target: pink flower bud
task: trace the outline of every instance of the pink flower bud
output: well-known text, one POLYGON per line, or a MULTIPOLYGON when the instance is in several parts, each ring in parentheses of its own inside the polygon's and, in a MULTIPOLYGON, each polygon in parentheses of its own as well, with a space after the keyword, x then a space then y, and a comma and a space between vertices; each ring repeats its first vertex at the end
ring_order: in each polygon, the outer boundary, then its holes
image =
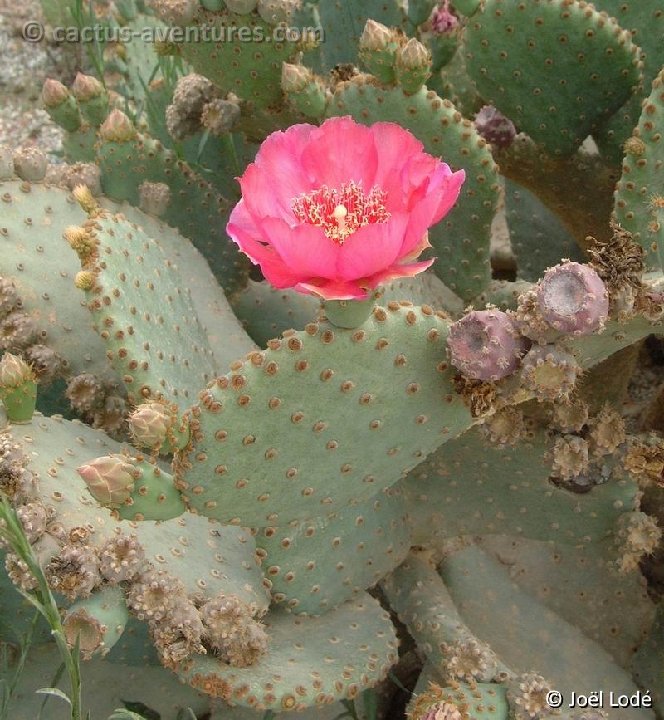
POLYGON ((141 477, 141 471, 133 466, 122 455, 110 455, 97 458, 88 463, 77 468, 78 473, 87 485, 88 489, 95 499, 103 505, 112 507, 121 505, 129 498, 134 487, 134 482, 141 477))

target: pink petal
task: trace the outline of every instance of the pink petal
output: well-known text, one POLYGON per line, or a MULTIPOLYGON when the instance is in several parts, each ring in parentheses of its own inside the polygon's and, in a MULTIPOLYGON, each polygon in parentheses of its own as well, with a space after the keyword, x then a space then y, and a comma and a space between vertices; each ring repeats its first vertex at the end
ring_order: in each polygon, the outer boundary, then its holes
POLYGON ((262 233, 252 217, 247 210, 245 202, 242 198, 233 209, 226 229, 229 236, 250 259, 255 264, 274 262, 278 257, 272 248, 266 245, 262 233))
MULTIPOLYGON (((365 288, 360 286, 357 282, 329 281, 317 283, 305 282, 298 283, 294 289, 299 292, 316 295, 327 300, 338 300, 367 299, 369 292, 365 288)), ((373 290, 373 285, 369 290, 373 290)))
POLYGON ((378 153, 373 141, 373 136, 368 127, 356 123, 349 117, 335 117, 325 121, 310 138, 301 155, 302 167, 309 176, 316 179, 318 186, 325 185, 331 188, 338 188, 352 180, 361 184, 367 193, 373 185, 378 161, 378 153))
POLYGON ((428 229, 441 220, 449 211, 457 200, 465 175, 463 170, 453 173, 445 166, 438 169, 436 175, 432 178, 426 195, 410 209, 408 226, 403 249, 403 255, 410 255, 417 248, 428 229))
POLYGON ((282 261, 299 280, 313 277, 328 278, 334 278, 339 246, 325 235, 321 228, 305 223, 291 228, 287 222, 277 218, 266 218, 261 221, 260 227, 266 239, 279 255, 282 261))
POLYGON ((349 280, 367 277, 391 265, 399 256, 404 240, 408 219, 407 214, 393 214, 387 222, 368 225, 361 228, 348 237, 337 256, 336 277, 345 280, 349 280))
POLYGON ((292 126, 285 131, 274 132, 263 142, 254 162, 249 165, 239 180, 243 197, 248 205, 248 210, 256 217, 274 216, 281 217, 292 217, 291 205, 294 198, 317 187, 313 180, 305 171, 300 157, 313 131, 318 129, 315 125, 300 124, 292 126))
POLYGON ((423 145, 416 137, 395 123, 380 122, 372 125, 370 129, 373 135, 375 144, 378 149, 378 165, 373 183, 387 193, 388 210, 400 210, 404 205, 402 196, 409 183, 401 176, 413 155, 422 153, 423 145))
MULTIPOLYGON (((451 209, 457 201, 460 193, 461 187, 465 180, 465 170, 459 170, 452 173, 444 172, 441 179, 440 186, 436 187, 432 184, 430 186, 432 193, 440 193, 439 203, 433 218, 433 224, 439 222, 451 209)), ((445 165, 448 171, 450 169, 445 165)))
POLYGON ((395 279, 402 277, 412 277, 426 270, 435 262, 436 258, 432 258, 428 260, 406 265, 393 265, 381 272, 376 274, 369 279, 371 282, 371 287, 375 287, 395 279))
MULTIPOLYGON (((417 259, 421 254, 425 250, 432 247, 429 241, 428 232, 422 236, 422 237, 419 243, 409 252, 400 256, 399 262, 405 264, 417 259)), ((403 247, 401 252, 403 253, 403 247)))

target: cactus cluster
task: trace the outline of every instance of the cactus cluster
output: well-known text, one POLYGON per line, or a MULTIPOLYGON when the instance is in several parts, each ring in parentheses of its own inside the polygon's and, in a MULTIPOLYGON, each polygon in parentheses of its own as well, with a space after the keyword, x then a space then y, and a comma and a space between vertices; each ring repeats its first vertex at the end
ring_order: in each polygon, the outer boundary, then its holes
MULTIPOLYGON (((652 350, 664 333, 664 43, 664 13, 656 0, 423 0, 333 3, 292 0, 125 0, 112 3, 106 23, 164 31, 154 45, 143 38, 103 47, 104 74, 78 74, 69 88, 54 77, 44 84, 43 105, 64 132, 64 162, 52 163, 39 149, 0 150, 0 492, 4 508, 0 526, 0 633, 11 691, 0 707, 14 717, 37 717, 42 699, 33 691, 50 683, 59 650, 80 657, 84 703, 93 718, 259 720, 264 717, 441 720, 539 720, 555 714, 568 720, 664 718, 664 428, 662 393, 641 388, 658 371, 652 350), (626 708, 550 707, 551 690, 565 698, 603 691, 649 699, 626 708), (24 598, 43 603, 45 588, 58 609, 49 626, 31 619, 24 598), (21 655, 25 632, 34 646, 21 655)), ((78 720, 74 707, 50 697, 51 717, 78 720)))

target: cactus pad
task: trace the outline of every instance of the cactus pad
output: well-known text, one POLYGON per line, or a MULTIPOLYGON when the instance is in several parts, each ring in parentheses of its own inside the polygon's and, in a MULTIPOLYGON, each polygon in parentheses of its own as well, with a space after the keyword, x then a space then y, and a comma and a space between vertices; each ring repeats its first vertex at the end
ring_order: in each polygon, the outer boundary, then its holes
POLYGON ((361 690, 374 685, 387 674, 388 669, 396 660, 396 637, 389 617, 375 600, 367 594, 319 617, 311 618, 296 616, 275 609, 264 618, 270 639, 270 650, 258 662, 247 668, 228 667, 211 656, 198 656, 191 665, 178 673, 193 687, 230 702, 260 710, 296 710, 329 703, 338 699, 356 697, 361 690))
POLYGON ((175 470, 191 508, 208 516, 244 526, 272 526, 333 513, 352 501, 359 503, 395 483, 404 471, 416 465, 432 450, 470 425, 470 413, 452 387, 452 375, 443 355, 448 323, 429 308, 390 303, 387 308, 375 307, 371 317, 356 330, 342 330, 324 323, 307 325, 304 331, 286 334, 283 339, 271 342, 265 352, 252 354, 230 374, 220 378, 200 395, 200 403, 191 410, 192 445, 176 455, 175 470))
POLYGON ((589 3, 564 0, 536 0, 528 1, 487 0, 480 11, 469 20, 465 40, 468 71, 484 99, 494 105, 524 131, 550 152, 564 155, 573 152, 593 129, 621 107, 641 80, 639 49, 631 40, 631 34, 619 26, 616 21, 600 14, 589 3))

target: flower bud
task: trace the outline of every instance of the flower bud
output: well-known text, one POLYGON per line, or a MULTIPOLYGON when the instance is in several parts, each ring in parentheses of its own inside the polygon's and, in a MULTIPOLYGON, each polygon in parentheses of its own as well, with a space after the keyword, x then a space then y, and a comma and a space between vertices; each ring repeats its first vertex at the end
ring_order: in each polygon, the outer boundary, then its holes
POLYGON ((325 109, 327 99, 324 84, 305 66, 282 63, 281 86, 289 101, 296 110, 309 117, 321 117, 325 109))
POLYGON ((99 135, 104 141, 121 143, 130 141, 136 137, 137 132, 130 120, 122 111, 115 109, 108 116, 100 128, 99 135))
POLYGON ((133 436, 139 446, 150 448, 160 447, 165 442, 174 422, 173 414, 164 403, 157 402, 148 402, 140 405, 128 416, 128 423, 133 436))
POLYGON ((105 90, 101 82, 94 77, 89 75, 85 75, 79 72, 76 76, 74 81, 71 87, 71 91, 79 102, 87 102, 104 94, 105 90))
POLYGON ((141 477, 141 471, 134 467, 122 455, 110 455, 97 458, 77 468, 78 473, 84 481, 93 497, 103 505, 111 507, 119 506, 128 500, 134 487, 135 481, 141 477))
POLYGON ((42 100, 46 109, 55 108, 65 102, 70 98, 70 94, 68 90, 63 84, 56 80, 48 78, 44 83, 42 90, 42 100))
POLYGON ((431 74, 432 59, 429 50, 415 38, 411 38, 405 45, 397 50, 395 67, 397 80, 407 94, 413 94, 421 88, 431 74))
POLYGON ((36 378, 32 369, 23 359, 10 353, 6 352, 0 361, 0 397, 4 405, 9 421, 15 423, 27 423, 31 421, 36 406, 37 390, 36 378))
POLYGON ((282 89, 285 93, 300 92, 304 90, 308 84, 313 78, 312 72, 304 66, 282 62, 281 85, 282 89))
POLYGON ((394 79, 394 66, 396 54, 402 39, 397 32, 373 20, 368 19, 359 42, 359 53, 360 57, 371 73, 384 83, 392 83, 394 79))
POLYGON ((452 32, 457 28, 459 21, 455 14, 449 10, 449 0, 445 0, 434 8, 430 20, 432 30, 436 33, 443 34, 452 32))
POLYGON ((393 41, 393 33, 388 27, 369 18, 366 23, 362 34, 359 41, 359 47, 361 51, 386 51, 393 41))
POLYGON ((0 358, 0 386, 7 389, 12 388, 17 388, 28 382, 35 382, 35 376, 30 366, 20 357, 7 352, 0 358))

